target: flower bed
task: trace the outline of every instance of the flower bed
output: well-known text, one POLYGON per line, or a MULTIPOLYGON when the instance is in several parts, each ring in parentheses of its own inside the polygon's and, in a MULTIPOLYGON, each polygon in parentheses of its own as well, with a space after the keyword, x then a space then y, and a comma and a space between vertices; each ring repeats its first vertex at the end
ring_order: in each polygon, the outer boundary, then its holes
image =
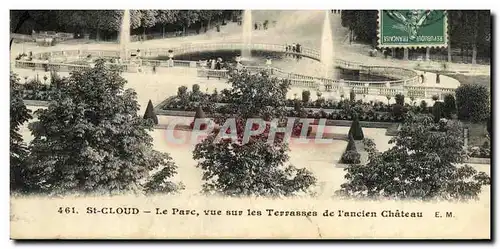
MULTIPOLYGON (((404 118, 404 113, 410 111, 420 114, 431 114, 431 108, 424 104, 418 106, 394 104, 390 105, 382 102, 364 102, 360 100, 356 101, 343 100, 339 101, 325 100, 320 98, 314 101, 303 101, 295 99, 287 99, 284 103, 288 111, 287 116, 294 117, 317 119, 346 120, 352 120, 354 113, 359 114, 359 121, 380 122, 401 122, 404 118)), ((180 111, 189 112, 194 111, 198 105, 207 113, 232 113, 228 105, 231 101, 229 97, 229 90, 225 89, 220 93, 216 91, 211 94, 200 92, 199 89, 189 92, 186 87, 180 87, 177 95, 169 98, 156 107, 158 111, 180 111)))
POLYGON ((22 97, 25 101, 26 100, 49 101, 52 100, 52 97, 56 91, 57 91, 55 86, 47 84, 43 84, 35 79, 28 82, 19 86, 22 88, 22 97))
POLYGON ((491 150, 489 146, 486 146, 484 145, 480 147, 477 146, 469 147, 467 152, 470 158, 491 158, 491 150))

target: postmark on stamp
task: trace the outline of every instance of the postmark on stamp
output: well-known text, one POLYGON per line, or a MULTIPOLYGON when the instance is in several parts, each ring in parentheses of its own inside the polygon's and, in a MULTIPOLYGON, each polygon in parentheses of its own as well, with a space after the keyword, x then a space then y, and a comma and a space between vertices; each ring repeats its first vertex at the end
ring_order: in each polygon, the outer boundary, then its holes
POLYGON ((442 10, 380 10, 378 14, 379 23, 378 28, 378 46, 382 48, 407 47, 413 48, 424 47, 447 47, 448 40, 447 27, 447 16, 446 11, 442 10))

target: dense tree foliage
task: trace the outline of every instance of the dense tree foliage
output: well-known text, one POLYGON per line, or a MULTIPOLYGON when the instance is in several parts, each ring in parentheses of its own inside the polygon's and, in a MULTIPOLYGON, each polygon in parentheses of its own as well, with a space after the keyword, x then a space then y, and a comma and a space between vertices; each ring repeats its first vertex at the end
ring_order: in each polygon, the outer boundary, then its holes
MULTIPOLYGON (((232 115, 216 118, 215 122, 221 126, 229 118, 237 118, 236 127, 230 127, 226 131, 223 127, 210 134, 201 143, 197 144, 193 153, 193 158, 198 161, 197 167, 203 169, 203 188, 204 192, 233 196, 288 196, 307 191, 309 187, 315 184, 316 179, 309 170, 296 168, 292 165, 286 166, 288 159, 288 145, 281 135, 277 134, 273 142, 268 142, 270 130, 270 124, 265 125, 263 134, 251 136, 246 143, 242 143, 243 134, 245 125, 249 118, 285 118, 285 107, 286 93, 290 84, 288 81, 283 81, 270 77, 267 73, 251 74, 246 71, 232 73, 229 81, 232 86, 227 95, 232 99, 230 106, 232 115), (231 129, 236 129, 237 137, 234 141, 228 137, 217 140, 217 134, 231 133, 231 129)), ((252 130, 258 129, 261 125, 253 124, 252 130)))
POLYGON ((483 172, 478 172, 470 166, 462 164, 467 157, 464 149, 463 128, 459 122, 454 120, 448 120, 444 126, 444 130, 438 132, 440 124, 434 123, 432 117, 426 116, 416 116, 409 114, 397 135, 389 141, 395 146, 382 153, 374 151, 369 153, 369 162, 365 165, 350 165, 346 170, 346 183, 342 185, 339 194, 354 197, 368 197, 375 198, 379 197, 421 199, 443 198, 448 199, 467 199, 476 198, 481 191, 482 186, 490 183, 490 178, 483 172))
MULTIPOLYGON (((107 34, 116 36, 120 28, 123 15, 123 10, 10 10, 11 28, 11 32, 23 33, 30 34, 32 30, 67 32, 93 33, 98 40, 103 32, 107 34)), ((146 34, 149 29, 160 30, 164 34, 169 28, 169 31, 178 30, 185 30, 195 24, 200 28, 202 27, 209 28, 214 21, 222 21, 229 18, 233 15, 237 15, 242 12, 238 10, 152 10, 131 10, 131 27, 136 34, 146 34)))
POLYGON ((453 94, 446 94, 444 98, 444 102, 443 111, 446 118, 451 118, 452 116, 452 115, 456 114, 457 111, 455 97, 453 94))
POLYGON ((463 84, 455 90, 456 94, 456 101, 458 116, 460 120, 465 120, 475 122, 479 122, 485 120, 490 115, 490 92, 485 86, 476 84, 463 84))
POLYGON ((443 108, 444 104, 442 102, 438 101, 436 101, 432 107, 432 113, 434 118, 434 122, 438 123, 440 119, 444 117, 444 110, 443 112, 444 106, 443 108))
POLYGON ((136 98, 136 93, 131 89, 124 90, 125 80, 120 76, 118 68, 106 68, 103 60, 99 60, 94 67, 81 72, 72 72, 65 86, 46 109, 41 109, 35 112, 40 119, 29 126, 34 138, 30 145, 29 169, 30 179, 38 188, 30 190, 54 193, 80 192, 87 193, 97 192, 110 193, 144 190, 144 182, 147 192, 162 191, 170 192, 178 190, 177 185, 168 181, 176 172, 176 167, 167 154, 152 150, 152 138, 148 132, 153 128, 153 122, 144 119, 137 115, 139 108, 136 98))
POLYGON ((16 74, 11 72, 10 77, 10 151, 10 183, 11 191, 22 191, 27 188, 26 181, 25 160, 28 155, 28 150, 19 131, 21 126, 30 119, 32 118, 31 111, 27 109, 22 98, 22 92, 21 94, 19 79, 16 74))

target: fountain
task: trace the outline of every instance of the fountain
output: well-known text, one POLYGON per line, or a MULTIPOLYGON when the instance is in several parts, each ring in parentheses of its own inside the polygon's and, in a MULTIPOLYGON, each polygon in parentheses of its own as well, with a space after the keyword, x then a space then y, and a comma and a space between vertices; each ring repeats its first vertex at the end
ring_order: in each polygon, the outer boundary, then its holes
POLYGON ((125 60, 129 59, 128 58, 128 46, 130 42, 130 11, 128 10, 124 10, 124 11, 121 24, 119 37, 120 55, 120 59, 125 60))
POLYGON ((252 15, 251 10, 244 10, 242 22, 242 33, 243 47, 241 51, 241 60, 249 60, 251 56, 251 51, 250 44, 251 46, 252 26, 252 15))
POLYGON ((330 20, 329 11, 325 11, 325 16, 323 26, 321 42, 321 51, 320 60, 322 65, 325 78, 332 79, 336 79, 336 75, 334 68, 334 45, 330 20))

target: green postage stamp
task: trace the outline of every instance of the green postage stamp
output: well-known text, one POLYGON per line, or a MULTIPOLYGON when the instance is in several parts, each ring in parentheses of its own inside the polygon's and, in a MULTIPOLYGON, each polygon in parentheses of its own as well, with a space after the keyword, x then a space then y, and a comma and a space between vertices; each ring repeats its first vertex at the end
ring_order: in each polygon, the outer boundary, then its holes
POLYGON ((442 10, 379 10, 378 45, 383 48, 406 47, 414 48, 423 47, 447 47, 448 40, 447 27, 447 16, 446 11, 442 10))

